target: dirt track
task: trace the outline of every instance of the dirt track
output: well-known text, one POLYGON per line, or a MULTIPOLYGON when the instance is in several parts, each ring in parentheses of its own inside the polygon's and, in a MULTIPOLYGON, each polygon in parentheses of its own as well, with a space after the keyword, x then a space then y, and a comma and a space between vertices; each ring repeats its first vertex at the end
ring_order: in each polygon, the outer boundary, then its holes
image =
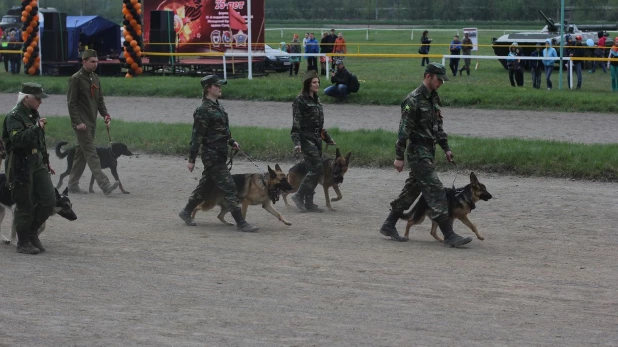
MULTIPOLYGON (((460 250, 448 249, 431 240, 428 222, 412 231, 410 243, 395 243, 382 238, 377 231, 387 212, 388 203, 402 186, 406 176, 393 171, 351 168, 342 187, 344 199, 333 204, 337 210, 317 216, 298 213, 279 202, 274 206, 294 224, 288 228, 257 206, 249 209, 248 220, 262 228, 258 234, 242 234, 220 223, 214 211, 198 214, 198 227, 188 227, 176 216, 201 173, 188 173, 184 158, 143 155, 120 159, 119 173, 130 195, 115 194, 106 198, 100 193, 71 197, 79 219, 72 223, 53 216, 42 238, 49 252, 38 256, 18 255, 12 246, 0 246, 3 269, 0 279, 3 297, 0 309, 0 346, 418 346, 569 346, 618 345, 616 326, 618 314, 615 225, 610 224, 618 210, 616 184, 478 174, 495 198, 488 202, 480 202, 471 217, 486 238, 460 250)), ((585 142, 610 142, 612 115, 561 115, 560 127, 546 131, 547 137, 585 142)), ((485 111, 465 110, 482 134, 517 136, 523 130, 480 120, 485 111)), ((254 113, 289 120, 289 113, 277 103, 252 103, 254 113)), ((375 116, 367 115, 363 106, 364 121, 377 126, 397 121, 390 108, 373 108, 375 116)), ((254 124, 257 116, 241 122, 233 109, 241 103, 224 101, 234 124, 254 124)), ((532 129, 544 128, 545 118, 523 112, 532 129)), ((233 172, 256 171, 251 163, 238 162, 233 172)), ((346 128, 344 115, 328 118, 331 125, 346 128)), ((440 174, 443 182, 452 183, 454 172, 440 174)), ((462 171, 457 177, 457 185, 464 185, 468 179, 462 171)), ((167 107, 150 99, 150 111, 167 107)), ((454 226, 462 234, 473 235, 459 222, 454 226)), ((323 206, 323 193, 318 190, 316 201, 323 206)), ((59 170, 66 166, 54 158, 53 165, 59 170)), ((352 105, 341 106, 353 116, 355 111, 352 105)), ((6 234, 10 217, 2 223, 6 234)), ((349 127, 360 126, 351 118, 349 127)), ((450 133, 467 132, 451 128, 450 133)), ((273 124, 267 116, 264 124, 273 124)))

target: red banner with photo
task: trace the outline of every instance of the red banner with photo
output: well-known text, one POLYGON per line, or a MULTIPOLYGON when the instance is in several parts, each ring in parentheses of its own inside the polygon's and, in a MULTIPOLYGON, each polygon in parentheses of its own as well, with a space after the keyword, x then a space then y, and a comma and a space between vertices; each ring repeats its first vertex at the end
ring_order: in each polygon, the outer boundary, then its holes
MULTIPOLYGON (((216 0, 142 0, 144 23, 144 39, 145 43, 150 43, 150 35, 151 11, 174 11, 174 18, 173 29, 176 48, 176 52, 185 53, 197 53, 235 51, 239 52, 248 51, 247 0, 234 1, 216 0)), ((264 0, 252 0, 251 4, 252 18, 252 50, 263 51, 265 22, 264 13, 264 0)))

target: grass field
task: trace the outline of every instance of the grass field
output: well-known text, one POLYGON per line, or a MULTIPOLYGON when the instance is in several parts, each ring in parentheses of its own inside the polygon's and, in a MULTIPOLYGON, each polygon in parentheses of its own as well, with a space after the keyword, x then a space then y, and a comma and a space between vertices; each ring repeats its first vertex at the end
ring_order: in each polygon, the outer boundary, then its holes
MULTIPOLYGON (((459 169, 532 176, 546 176, 609 181, 618 181, 618 144, 596 144, 592 145, 536 140, 472 138, 474 137, 449 136, 449 143, 456 156, 456 161, 465 165, 458 165, 459 169)), ((139 123, 114 120, 114 140, 127 144, 131 150, 144 153, 153 153, 169 155, 187 155, 191 126, 187 124, 139 123)), ((395 133, 381 130, 344 131, 334 128, 328 131, 337 141, 338 147, 351 149, 354 166, 392 168, 395 133)), ((242 142, 243 149, 256 159, 278 161, 296 161, 288 129, 270 129, 250 127, 231 127, 235 138, 252 140, 242 142)), ((70 123, 67 117, 48 118, 47 137, 48 149, 52 155, 55 144, 59 141, 75 142, 73 131, 66 125, 70 123)), ((97 146, 107 146, 107 138, 104 134, 104 125, 101 119, 98 127, 97 146)), ((436 156, 438 168, 445 169, 448 164, 438 147, 436 156)), ((334 155, 334 149, 325 147, 324 151, 325 155, 334 155)), ((0 123, 5 118, 0 115, 0 123)))
MULTIPOLYGON (((611 91, 610 73, 604 74, 600 69, 594 74, 584 73, 582 90, 578 92, 566 89, 566 73, 563 77, 563 90, 558 90, 558 70, 553 73, 554 90, 547 92, 544 79, 541 91, 531 88, 530 73, 525 74, 525 88, 512 88, 508 80, 508 73, 497 60, 478 60, 478 68, 469 76, 455 77, 440 88, 443 103, 448 106, 459 107, 544 110, 551 111, 588 111, 610 113, 618 111, 618 104, 612 101, 615 95, 611 91)), ((420 84, 424 69, 420 65, 420 58, 375 58, 350 56, 344 61, 349 70, 358 76, 361 81, 361 90, 350 97, 350 103, 390 105, 399 104, 405 95, 420 84)), ((106 95, 140 95, 147 96, 200 97, 198 77, 161 77, 145 76, 131 79, 103 77, 103 87, 106 95)), ((420 29, 416 29, 413 40, 411 40, 411 30, 373 30, 369 32, 369 40, 366 40, 367 31, 344 31, 349 54, 416 54, 420 40, 420 29)), ((301 88, 299 78, 289 77, 287 73, 271 73, 267 76, 249 80, 242 78, 236 79, 226 86, 225 97, 231 99, 291 101, 301 88)), ((0 72, 0 92, 16 92, 23 81, 34 80, 43 83, 48 93, 66 93, 67 77, 33 77, 22 75, 14 76, 0 72)), ((433 40, 430 54, 447 54, 449 44, 456 30, 437 29, 428 33, 433 40)), ((494 55, 490 45, 492 37, 500 37, 505 30, 496 29, 479 31, 480 55, 494 55)), ((294 32, 302 34, 301 30, 284 30, 282 40, 280 31, 266 31, 266 42, 275 47, 283 40, 289 40, 294 32)), ((330 85, 330 81, 322 80, 322 88, 330 85)), ((307 69, 304 60, 300 70, 307 69)), ((442 61, 437 56, 431 61, 442 61)), ((324 102, 333 102, 328 98, 324 98, 324 102)), ((472 65, 476 66, 477 60, 473 60, 472 65)), ((282 27, 273 23, 272 27, 282 27)), ((319 34, 319 26, 315 31, 319 34)))

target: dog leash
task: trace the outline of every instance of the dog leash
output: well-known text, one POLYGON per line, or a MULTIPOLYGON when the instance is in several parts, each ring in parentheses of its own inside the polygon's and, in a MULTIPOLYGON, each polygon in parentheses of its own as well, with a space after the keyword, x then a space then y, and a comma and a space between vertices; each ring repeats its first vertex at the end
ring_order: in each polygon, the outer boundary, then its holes
POLYGON ((106 129, 108 137, 109 143, 109 150, 111 154, 114 158, 117 158, 114 153, 112 147, 112 142, 110 132, 110 126, 108 122, 106 125, 106 129))
MULTIPOLYGON (((452 184, 453 192, 455 189, 455 188, 454 184, 458 174, 458 173, 457 169, 456 172, 455 177, 452 184)), ((451 162, 455 167, 457 167, 456 163, 453 159, 451 162)))

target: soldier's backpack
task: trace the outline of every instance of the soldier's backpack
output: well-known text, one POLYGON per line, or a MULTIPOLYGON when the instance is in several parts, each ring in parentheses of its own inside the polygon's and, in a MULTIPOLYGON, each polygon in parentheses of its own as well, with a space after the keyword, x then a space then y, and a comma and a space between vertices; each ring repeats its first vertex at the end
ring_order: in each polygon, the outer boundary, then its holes
POLYGON ((359 91, 360 85, 358 78, 354 74, 350 73, 350 76, 348 86, 348 91, 351 93, 355 93, 359 91))

